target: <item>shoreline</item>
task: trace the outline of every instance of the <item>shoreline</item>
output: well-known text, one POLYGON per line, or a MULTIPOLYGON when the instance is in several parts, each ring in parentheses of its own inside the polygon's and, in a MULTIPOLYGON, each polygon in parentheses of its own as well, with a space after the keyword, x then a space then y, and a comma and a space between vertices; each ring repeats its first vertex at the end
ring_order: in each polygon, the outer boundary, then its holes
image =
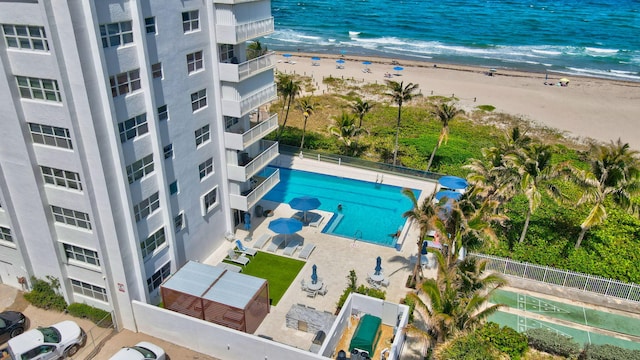
POLYGON ((359 82, 383 84, 385 80, 403 81, 416 83, 423 94, 457 97, 457 105, 467 111, 472 110, 479 105, 491 105, 496 107, 496 112, 507 113, 546 127, 556 129, 567 137, 579 141, 592 139, 606 143, 619 139, 640 150, 640 82, 570 75, 555 72, 541 73, 498 68, 492 73, 489 68, 411 60, 397 59, 403 71, 393 71, 392 58, 365 56, 328 54, 308 52, 290 52, 289 62, 281 55, 286 52, 276 51, 277 62, 276 67, 278 71, 297 73, 312 77, 319 91, 328 91, 321 79, 329 76, 353 78, 359 82), (569 87, 554 86, 564 76, 570 79, 569 87), (337 69, 334 62, 339 59, 345 60, 343 69, 337 69), (368 73, 363 72, 363 61, 371 62, 368 73), (311 57, 321 57, 316 66, 312 64, 311 57), (384 77, 384 73, 395 73, 391 78, 384 77))

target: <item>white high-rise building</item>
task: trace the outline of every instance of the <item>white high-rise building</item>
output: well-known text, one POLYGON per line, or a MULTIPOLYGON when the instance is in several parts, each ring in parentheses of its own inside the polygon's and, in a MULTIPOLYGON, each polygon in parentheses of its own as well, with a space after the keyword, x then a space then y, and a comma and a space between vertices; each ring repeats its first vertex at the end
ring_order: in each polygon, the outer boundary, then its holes
POLYGON ((225 235, 243 220, 243 212, 252 210, 261 197, 280 181, 278 171, 267 171, 266 165, 278 155, 277 143, 262 138, 277 128, 277 116, 266 113, 264 105, 276 98, 274 75, 275 56, 271 53, 247 52, 247 41, 269 34, 274 28, 270 0, 0 0, 0 239, 0 280, 6 284, 29 287, 31 277, 59 279, 62 293, 68 302, 79 302, 114 311, 119 327, 132 328, 131 299, 154 303, 159 301, 158 287, 163 280, 188 260, 203 260, 225 241, 225 235))

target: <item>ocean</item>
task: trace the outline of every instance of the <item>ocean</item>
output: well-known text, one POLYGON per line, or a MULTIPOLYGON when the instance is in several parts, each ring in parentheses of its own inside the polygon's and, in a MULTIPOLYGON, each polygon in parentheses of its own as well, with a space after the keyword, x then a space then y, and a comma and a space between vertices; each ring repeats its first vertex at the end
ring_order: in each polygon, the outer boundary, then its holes
POLYGON ((640 0, 634 0, 437 0, 408 1, 404 0, 272 0, 272 11, 275 21, 275 32, 261 40, 270 50, 312 52, 351 55, 380 56, 395 59, 404 59, 540 72, 553 72, 640 82, 640 0))

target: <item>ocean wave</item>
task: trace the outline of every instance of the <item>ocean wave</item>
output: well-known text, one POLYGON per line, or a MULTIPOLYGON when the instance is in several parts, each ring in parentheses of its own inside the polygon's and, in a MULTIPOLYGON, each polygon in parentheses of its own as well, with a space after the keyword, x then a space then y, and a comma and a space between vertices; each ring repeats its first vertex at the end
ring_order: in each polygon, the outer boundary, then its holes
POLYGON ((636 81, 640 81, 640 75, 637 73, 625 71, 613 70, 603 70, 587 68, 583 68, 567 67, 570 72, 566 72, 569 74, 574 74, 583 76, 600 77, 623 79, 636 81))
POLYGON ((600 54, 615 54, 619 52, 621 50, 615 49, 607 49, 588 47, 584 47, 585 51, 589 53, 600 54))

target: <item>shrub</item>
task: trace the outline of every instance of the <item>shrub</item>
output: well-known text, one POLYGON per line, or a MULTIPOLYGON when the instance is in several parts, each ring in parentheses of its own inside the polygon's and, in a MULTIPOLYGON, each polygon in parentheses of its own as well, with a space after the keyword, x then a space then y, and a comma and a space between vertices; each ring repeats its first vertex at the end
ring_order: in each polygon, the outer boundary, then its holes
POLYGON ((436 358, 442 360, 484 360, 501 359, 501 357, 497 350, 489 344, 476 333, 475 332, 467 335, 461 336, 454 339, 447 343, 443 344, 440 348, 436 350, 436 358))
POLYGON ((491 105, 478 105, 477 108, 484 111, 491 112, 495 110, 495 106, 491 105))
POLYGON ((531 329, 526 331, 529 345, 535 349, 556 355, 575 358, 580 352, 580 345, 570 338, 556 333, 550 330, 541 328, 531 329))
POLYGON ((67 304, 63 296, 59 295, 57 292, 59 288, 59 279, 47 275, 47 280, 41 279, 34 277, 31 278, 32 287, 32 291, 24 294, 24 298, 33 305, 40 308, 61 311, 65 311, 67 304))
POLYGON ((67 307, 67 311, 73 316, 80 318, 86 318, 97 324, 98 324, 104 327, 108 327, 112 324, 112 320, 110 317, 110 313, 106 311, 86 304, 80 303, 72 303, 67 307), (107 319, 101 322, 104 318, 108 318, 107 319))
POLYGON ((510 327, 504 326, 501 328, 498 324, 491 322, 487 322, 483 327, 478 330, 478 335, 487 342, 493 345, 496 349, 509 355, 510 359, 517 360, 521 358, 528 348, 527 336, 518 332, 510 327))
POLYGON ((385 291, 373 288, 366 287, 365 285, 361 285, 356 289, 356 293, 384 300, 386 297, 386 293, 385 291))
POLYGON ((408 318, 409 323, 412 323, 414 319, 414 312, 416 305, 415 300, 411 297, 407 296, 403 299, 403 303, 409 307, 409 320, 408 318))
POLYGON ((625 349, 620 347, 606 344, 608 345, 586 345, 584 350, 580 355, 579 359, 584 360, 615 360, 619 359, 632 360, 640 360, 640 350, 635 350, 625 349))

